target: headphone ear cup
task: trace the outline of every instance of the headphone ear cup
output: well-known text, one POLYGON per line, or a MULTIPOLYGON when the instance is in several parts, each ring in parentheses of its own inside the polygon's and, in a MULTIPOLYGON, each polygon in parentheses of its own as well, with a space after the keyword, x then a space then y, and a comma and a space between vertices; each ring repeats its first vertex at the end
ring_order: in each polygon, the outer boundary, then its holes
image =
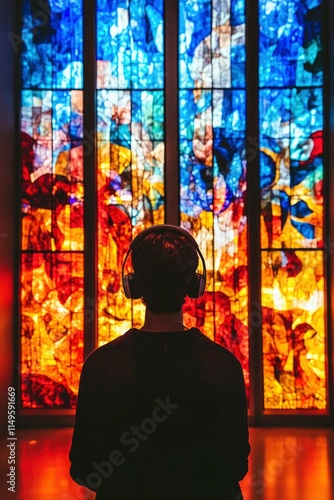
POLYGON ((202 297, 205 291, 206 281, 206 279, 204 275, 196 273, 198 274, 198 293, 197 298, 202 297))
POLYGON ((127 298, 136 299, 141 298, 142 296, 142 292, 135 274, 131 273, 123 277, 123 284, 124 292, 127 298))
POLYGON ((189 298, 193 298, 196 299, 200 297, 204 294, 205 286, 205 279, 203 275, 198 273, 195 273, 195 275, 190 285, 189 284, 187 295, 188 293, 189 298))
POLYGON ((122 282, 125 295, 127 298, 131 298, 131 292, 129 284, 129 276, 131 275, 127 275, 122 277, 122 282))

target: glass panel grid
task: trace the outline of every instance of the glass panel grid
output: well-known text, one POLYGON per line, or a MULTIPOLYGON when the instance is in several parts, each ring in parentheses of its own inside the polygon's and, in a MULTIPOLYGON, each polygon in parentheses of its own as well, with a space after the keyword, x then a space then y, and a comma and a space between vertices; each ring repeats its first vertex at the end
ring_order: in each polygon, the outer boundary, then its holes
POLYGON ((22 36, 24 47, 21 60, 22 78, 21 107, 21 144, 22 172, 21 191, 22 213, 21 239, 21 403, 23 408, 75 408, 80 372, 83 359, 83 305, 84 301, 83 272, 84 229, 83 225, 84 203, 83 174, 83 103, 82 80, 82 2, 51 1, 23 2, 23 15, 22 36))
POLYGON ((204 297, 196 301, 188 300, 184 307, 185 322, 189 326, 197 326, 209 337, 232 351, 242 363, 247 387, 249 388, 248 298, 247 257, 247 219, 245 213, 246 173, 245 146, 246 106, 245 79, 245 6, 243 1, 227 2, 202 0, 191 2, 179 1, 179 88, 180 178, 180 209, 181 225, 192 233, 199 245, 207 264, 207 285, 204 297))
POLYGON ((322 1, 304 2, 297 0, 285 0, 278 2, 259 0, 260 19, 259 90, 260 138, 262 283, 264 403, 265 409, 327 409, 326 392, 326 337, 324 315, 324 254, 323 157, 323 78, 322 1))
POLYGON ((98 171, 98 274, 99 346, 124 333, 128 327, 142 325, 144 313, 144 307, 140 300, 132 301, 125 298, 120 277, 124 258, 133 237, 150 224, 164 223, 164 166, 165 162, 164 145, 164 48, 163 0, 140 0, 133 2, 107 2, 100 0, 97 5, 97 121, 98 171))

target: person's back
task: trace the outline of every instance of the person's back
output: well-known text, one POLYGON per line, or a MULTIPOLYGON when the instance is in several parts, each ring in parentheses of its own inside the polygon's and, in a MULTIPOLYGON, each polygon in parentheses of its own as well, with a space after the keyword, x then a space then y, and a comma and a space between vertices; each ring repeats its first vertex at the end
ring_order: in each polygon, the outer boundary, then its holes
POLYGON ((226 499, 240 500, 242 497, 238 483, 247 472, 249 451, 246 400, 241 364, 229 351, 208 339, 197 328, 185 329, 181 321, 160 314, 159 318, 148 319, 140 330, 132 329, 119 338, 94 351, 86 360, 81 377, 75 428, 70 456, 72 464, 70 473, 73 479, 97 491, 97 500, 122 499, 226 499))

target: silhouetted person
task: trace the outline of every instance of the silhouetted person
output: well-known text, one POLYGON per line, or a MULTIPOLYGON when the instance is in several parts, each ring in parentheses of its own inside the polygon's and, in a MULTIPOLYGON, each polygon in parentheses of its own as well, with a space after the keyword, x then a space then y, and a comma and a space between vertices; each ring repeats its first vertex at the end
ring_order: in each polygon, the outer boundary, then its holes
POLYGON ((127 297, 141 298, 146 306, 145 323, 140 329, 132 328, 120 337, 94 351, 85 361, 81 375, 74 432, 70 455, 71 465, 70 474, 75 481, 97 492, 97 500, 184 500, 243 499, 238 482, 247 474, 250 448, 248 440, 247 408, 243 375, 240 363, 231 352, 207 338, 198 329, 185 327, 182 320, 182 306, 186 296, 197 298, 205 292, 205 262, 193 237, 185 230, 175 226, 159 225, 145 230, 133 240, 123 266, 123 286, 127 297), (196 272, 200 258, 202 262, 203 273, 196 272), (126 274, 131 259, 134 272, 126 274))

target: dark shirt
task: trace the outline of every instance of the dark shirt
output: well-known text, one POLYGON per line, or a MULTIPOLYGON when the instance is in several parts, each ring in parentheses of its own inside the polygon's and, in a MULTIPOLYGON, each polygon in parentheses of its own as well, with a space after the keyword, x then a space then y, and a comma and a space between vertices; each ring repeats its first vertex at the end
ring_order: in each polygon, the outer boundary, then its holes
POLYGON ((133 328, 122 336, 94 351, 86 360, 82 369, 70 459, 71 463, 70 474, 75 481, 97 492, 96 500, 168 500, 220 499, 239 500, 243 499, 238 483, 248 471, 248 457, 250 450, 248 439, 247 408, 243 375, 240 363, 231 352, 210 340, 197 329, 193 328, 182 332, 145 332, 133 328))

